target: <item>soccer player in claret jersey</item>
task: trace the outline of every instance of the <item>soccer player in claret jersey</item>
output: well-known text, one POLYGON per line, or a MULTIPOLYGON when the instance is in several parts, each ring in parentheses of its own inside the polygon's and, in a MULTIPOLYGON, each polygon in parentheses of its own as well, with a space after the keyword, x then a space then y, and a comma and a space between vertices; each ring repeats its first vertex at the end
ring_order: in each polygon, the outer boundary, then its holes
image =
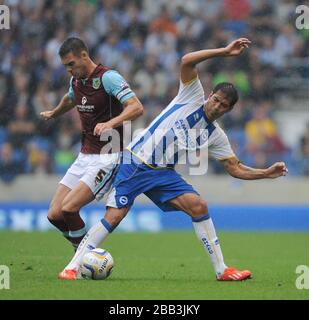
POLYGON ((209 255, 214 267, 217 281, 238 281, 250 278, 252 273, 248 270, 238 270, 225 264, 220 246, 212 220, 208 211, 207 202, 170 166, 176 164, 181 152, 191 149, 198 149, 206 144, 210 155, 222 162, 227 172, 235 178, 250 180, 268 178, 275 178, 286 175, 287 168, 284 162, 278 162, 265 169, 256 169, 245 166, 238 160, 231 147, 228 138, 215 120, 232 110, 238 99, 238 94, 233 85, 229 83, 222 83, 216 86, 205 101, 203 88, 197 74, 196 65, 208 59, 215 57, 227 57, 240 55, 251 44, 247 38, 240 38, 222 48, 198 51, 186 54, 181 60, 180 73, 180 87, 177 95, 172 101, 154 120, 148 127, 131 142, 124 154, 113 184, 113 188, 107 201, 107 210, 104 218, 91 228, 80 244, 72 260, 59 275, 60 279, 74 280, 79 278, 78 270, 81 263, 82 256, 91 248, 99 246, 127 214, 135 199, 142 192, 164 211, 180 210, 191 216, 193 224, 197 237, 209 255))
POLYGON ((66 39, 58 51, 63 64, 72 76, 70 82, 69 91, 62 99, 56 108, 51 111, 42 112, 41 116, 46 120, 57 118, 74 107, 78 110, 82 127, 82 143, 81 150, 77 158, 60 182, 49 208, 48 217, 49 221, 64 234, 76 250, 81 240, 86 233, 85 224, 79 214, 79 210, 94 199, 100 200, 104 194, 110 187, 113 175, 117 166, 122 142, 122 125, 124 121, 135 119, 143 113, 143 106, 120 74, 100 64, 96 64, 90 59, 87 47, 81 39, 73 37, 66 39), (102 133, 112 129, 118 130, 120 142, 119 150, 109 151, 107 147, 108 141, 101 141, 100 137, 102 133))

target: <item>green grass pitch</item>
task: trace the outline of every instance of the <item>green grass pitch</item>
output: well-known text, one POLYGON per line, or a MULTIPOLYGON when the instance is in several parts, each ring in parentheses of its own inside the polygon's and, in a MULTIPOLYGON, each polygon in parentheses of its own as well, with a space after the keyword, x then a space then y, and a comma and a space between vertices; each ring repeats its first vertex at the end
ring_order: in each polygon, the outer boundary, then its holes
POLYGON ((208 256, 195 237, 194 232, 166 232, 154 234, 144 233, 113 233, 101 247, 109 250, 114 257, 115 265, 112 275, 105 281, 82 280, 78 281, 59 281, 57 275, 71 258, 74 253, 70 244, 56 232, 18 232, 0 231, 0 265, 7 265, 10 269, 10 290, 0 289, 0 300, 11 299, 106 299, 111 300, 160 299, 194 299, 198 300, 213 299, 309 299, 309 290, 298 290, 295 286, 297 275, 294 271, 298 265, 309 265, 309 253, 308 249, 309 233, 240 233, 218 232, 226 263, 232 266, 249 269, 253 272, 253 279, 242 282, 217 282, 208 256))

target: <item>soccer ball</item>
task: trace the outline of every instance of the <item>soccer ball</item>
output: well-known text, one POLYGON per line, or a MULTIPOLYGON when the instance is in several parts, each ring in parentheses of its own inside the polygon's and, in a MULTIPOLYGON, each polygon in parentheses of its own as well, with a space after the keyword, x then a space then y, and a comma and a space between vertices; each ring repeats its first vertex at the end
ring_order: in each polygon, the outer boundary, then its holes
POLYGON ((82 264, 79 271, 81 277, 85 279, 102 280, 107 278, 111 274, 114 264, 113 258, 110 253, 106 250, 99 248, 95 248, 84 255, 82 259, 82 264))

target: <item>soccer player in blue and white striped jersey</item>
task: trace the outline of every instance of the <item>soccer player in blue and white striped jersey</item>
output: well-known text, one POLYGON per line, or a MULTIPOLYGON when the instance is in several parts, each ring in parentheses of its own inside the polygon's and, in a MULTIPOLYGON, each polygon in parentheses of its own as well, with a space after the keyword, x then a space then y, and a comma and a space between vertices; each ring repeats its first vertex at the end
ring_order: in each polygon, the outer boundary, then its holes
POLYGON ((275 178, 286 175, 287 171, 285 163, 278 162, 265 169, 257 169, 248 167, 240 163, 233 151, 226 135, 215 120, 232 110, 238 99, 237 91, 231 83, 223 83, 216 86, 205 102, 203 88, 199 79, 196 67, 197 64, 213 57, 226 57, 239 55, 250 45, 250 41, 244 37, 231 42, 227 47, 193 52, 185 55, 182 59, 180 69, 180 85, 178 94, 172 101, 150 125, 131 142, 124 154, 113 184, 113 189, 109 196, 107 203, 107 210, 104 218, 90 229, 80 244, 74 257, 64 270, 59 274, 59 278, 74 280, 78 278, 78 270, 83 255, 88 251, 98 246, 121 221, 129 211, 136 197, 142 193, 149 197, 154 203, 164 211, 182 211, 191 216, 196 235, 208 253, 213 264, 217 280, 224 281, 237 281, 246 279, 251 277, 251 272, 247 270, 238 270, 225 265, 223 256, 213 223, 208 210, 207 203, 174 169, 180 158, 188 156, 188 152, 198 150, 206 146, 210 155, 222 162, 227 172, 235 178, 250 180, 268 178, 275 178))

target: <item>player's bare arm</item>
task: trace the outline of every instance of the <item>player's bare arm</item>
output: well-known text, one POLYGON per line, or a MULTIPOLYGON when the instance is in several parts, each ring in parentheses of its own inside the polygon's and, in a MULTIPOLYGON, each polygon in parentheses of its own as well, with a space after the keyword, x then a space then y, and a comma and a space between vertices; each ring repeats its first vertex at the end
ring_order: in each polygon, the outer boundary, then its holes
POLYGON ((262 169, 252 168, 244 165, 235 157, 228 159, 223 161, 225 170, 232 176, 239 179, 248 180, 252 180, 270 178, 277 178, 283 176, 287 176, 288 170, 284 162, 277 162, 268 168, 262 169))
POLYGON ((221 57, 236 56, 242 53, 246 47, 247 49, 251 41, 246 38, 240 38, 233 41, 227 46, 223 48, 211 49, 197 51, 189 53, 183 56, 181 61, 180 72, 180 77, 182 82, 185 83, 189 82, 197 77, 197 72, 196 65, 199 63, 211 58, 217 57, 221 57))
POLYGON ((143 114, 143 106, 139 99, 135 96, 130 98, 123 104, 124 108, 124 109, 121 114, 107 122, 103 123, 99 123, 95 126, 93 134, 99 136, 104 132, 111 129, 116 128, 122 125, 124 121, 129 121, 133 120, 137 118, 143 114))
POLYGON ((49 120, 57 117, 67 112, 73 108, 74 108, 75 104, 73 100, 70 98, 68 94, 65 94, 56 108, 50 111, 45 111, 40 113, 40 116, 44 118, 44 120, 49 120))

